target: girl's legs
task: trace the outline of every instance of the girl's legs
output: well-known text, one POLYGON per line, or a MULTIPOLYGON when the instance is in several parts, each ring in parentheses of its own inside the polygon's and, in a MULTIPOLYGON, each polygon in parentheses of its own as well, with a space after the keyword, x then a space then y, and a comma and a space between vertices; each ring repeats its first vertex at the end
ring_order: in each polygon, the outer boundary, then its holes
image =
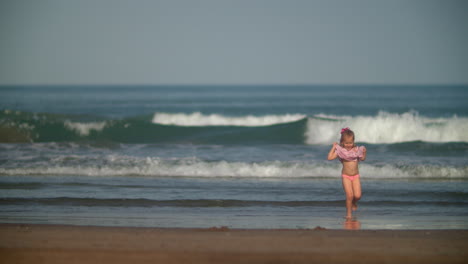
POLYGON ((342 182, 346 197, 346 210, 347 208, 346 218, 351 218, 352 216, 352 211, 356 210, 357 208, 357 202, 361 197, 361 187, 360 180, 361 179, 357 178, 352 181, 350 179, 342 177, 342 182))
POLYGON ((355 210, 357 209, 357 200, 358 202, 361 198, 361 188, 360 179, 358 178, 353 181, 352 180, 353 196, 353 200, 352 205, 353 203, 352 209, 355 210))
POLYGON ((352 184, 352 181, 349 179, 342 177, 342 182, 346 197, 346 218, 351 218, 352 216, 352 208, 354 196, 352 184))

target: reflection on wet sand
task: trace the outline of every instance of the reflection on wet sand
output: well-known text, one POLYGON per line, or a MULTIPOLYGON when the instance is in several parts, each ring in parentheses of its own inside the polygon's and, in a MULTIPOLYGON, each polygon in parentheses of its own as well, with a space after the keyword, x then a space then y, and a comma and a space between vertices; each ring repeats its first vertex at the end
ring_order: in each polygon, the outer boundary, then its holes
POLYGON ((344 222, 343 223, 343 228, 347 230, 359 230, 361 227, 361 223, 355 218, 346 218, 344 222))

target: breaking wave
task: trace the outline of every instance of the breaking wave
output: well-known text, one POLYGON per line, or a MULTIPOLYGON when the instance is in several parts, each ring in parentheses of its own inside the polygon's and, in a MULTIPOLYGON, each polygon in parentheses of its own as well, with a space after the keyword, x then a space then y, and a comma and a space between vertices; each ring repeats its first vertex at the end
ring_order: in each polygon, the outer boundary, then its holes
POLYGON ((357 142, 376 144, 389 144, 420 141, 441 143, 452 142, 468 142, 468 118, 464 117, 432 118, 424 117, 413 111, 401 114, 391 113, 381 111, 376 116, 335 116, 323 114, 309 116, 302 114, 269 115, 261 116, 242 116, 234 117, 215 114, 202 114, 197 112, 188 114, 180 113, 156 113, 150 116, 140 116, 123 119, 105 119, 94 117, 87 117, 41 113, 16 112, 5 110, 0 112, 0 142, 62 142, 85 141, 128 143, 169 143, 218 144, 248 144, 252 143, 273 144, 330 144, 339 139, 339 132, 342 127, 349 127, 355 131, 357 142))
POLYGON ((387 144, 418 141, 431 142, 468 142, 468 118, 463 118, 455 116, 448 118, 430 118, 419 116, 419 113, 413 111, 401 114, 395 114, 381 111, 375 116, 334 116, 322 114, 308 119, 306 137, 306 144, 326 144, 338 140, 340 128, 349 127, 355 132, 356 137, 356 141, 374 144, 387 144))
POLYGON ((204 115, 198 111, 190 114, 180 113, 173 114, 167 113, 156 113, 151 121, 156 124, 183 126, 235 126, 248 127, 269 126, 278 124, 295 122, 305 118, 305 115, 297 114, 276 115, 256 116, 251 115, 239 117, 229 117, 217 114, 204 115))

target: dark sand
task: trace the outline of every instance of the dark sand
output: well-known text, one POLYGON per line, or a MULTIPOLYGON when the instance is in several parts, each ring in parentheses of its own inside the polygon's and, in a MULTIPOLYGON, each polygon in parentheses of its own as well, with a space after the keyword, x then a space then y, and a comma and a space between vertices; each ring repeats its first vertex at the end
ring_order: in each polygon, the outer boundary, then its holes
POLYGON ((343 230, 246 230, 222 228, 198 229, 125 228, 115 227, 99 227, 39 225, 0 224, 0 263, 155 263, 328 263, 468 263, 468 230, 361 230, 357 231, 343 230))

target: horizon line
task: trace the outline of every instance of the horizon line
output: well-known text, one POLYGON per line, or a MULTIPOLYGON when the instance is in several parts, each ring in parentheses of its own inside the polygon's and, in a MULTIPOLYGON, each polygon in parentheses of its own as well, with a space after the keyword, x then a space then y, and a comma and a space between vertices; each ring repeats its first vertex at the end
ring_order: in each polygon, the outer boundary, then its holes
POLYGON ((66 83, 45 83, 43 84, 0 84, 0 87, 73 87, 84 87, 88 86, 101 87, 126 87, 130 86, 149 87, 151 86, 156 87, 217 87, 215 86, 224 87, 277 87, 289 86, 304 87, 316 87, 320 86, 329 87, 352 87, 361 86, 365 87, 374 86, 380 87, 391 86, 424 86, 428 87, 441 86, 468 86, 468 83, 250 83, 252 84, 246 83, 233 84, 225 83, 192 83, 194 84, 186 83, 143 83, 118 83, 120 84, 112 83, 84 83, 80 84, 66 83))

